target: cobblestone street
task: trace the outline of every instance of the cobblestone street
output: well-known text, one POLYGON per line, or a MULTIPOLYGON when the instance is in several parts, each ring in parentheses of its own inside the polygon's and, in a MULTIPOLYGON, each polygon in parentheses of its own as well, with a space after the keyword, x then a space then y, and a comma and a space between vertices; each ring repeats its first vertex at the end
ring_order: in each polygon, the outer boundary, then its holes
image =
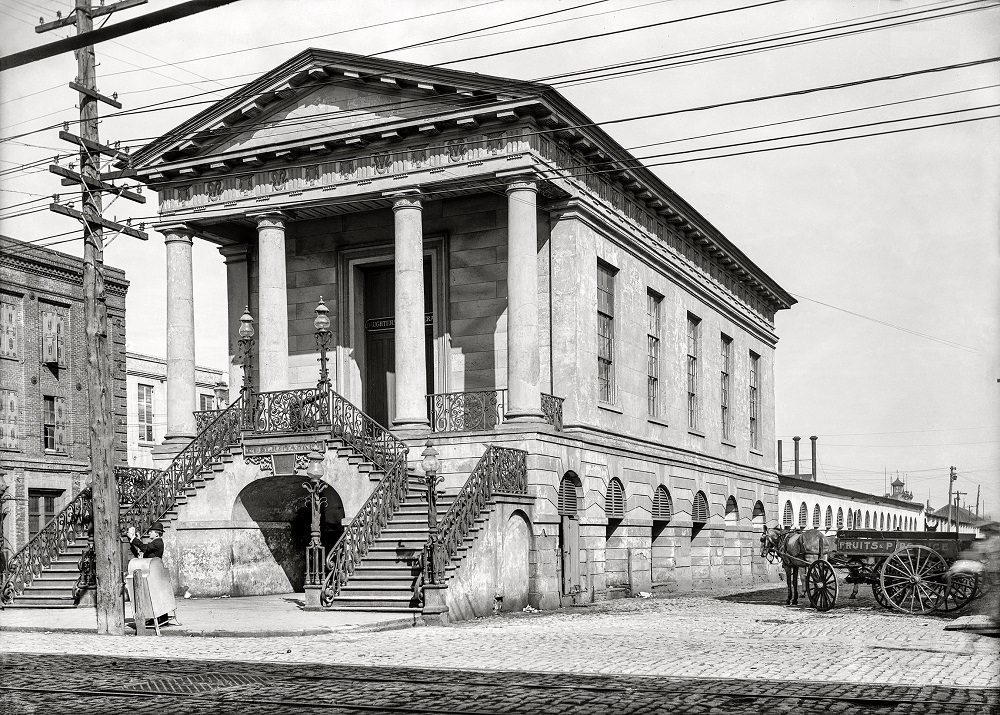
POLYGON ((720 597, 682 596, 661 599, 617 601, 555 612, 505 615, 444 628, 420 628, 289 638, 117 638, 75 634, 3 633, 0 649, 5 666, 0 713, 56 712, 60 704, 72 703, 76 712, 160 712, 179 707, 185 712, 286 712, 320 707, 373 712, 659 712, 667 706, 686 712, 938 712, 995 713, 1000 682, 1000 641, 944 629, 946 618, 905 616, 877 609, 868 595, 824 613, 778 604, 783 590, 769 589, 720 597), (120 693, 138 690, 145 693, 138 701, 120 693), (156 662, 130 663, 122 658, 146 658, 156 662), (42 659, 19 654, 65 654, 42 659), (46 682, 49 695, 31 690, 46 682), (448 673, 415 671, 421 668, 445 669, 448 673), (206 669, 204 660, 219 661, 206 669))

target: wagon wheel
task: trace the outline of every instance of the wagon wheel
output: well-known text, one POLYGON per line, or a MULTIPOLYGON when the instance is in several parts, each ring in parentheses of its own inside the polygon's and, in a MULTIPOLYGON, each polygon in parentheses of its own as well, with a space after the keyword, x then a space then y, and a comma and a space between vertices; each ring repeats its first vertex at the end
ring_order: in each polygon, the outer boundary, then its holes
POLYGON ((889 604, 898 611, 913 614, 926 614, 935 610, 944 588, 944 576, 947 566, 943 558, 933 549, 923 546, 910 545, 897 550, 885 560, 882 566, 880 578, 880 585, 889 604))
POLYGON ((879 581, 875 581, 871 583, 872 593, 878 605, 883 608, 889 608, 890 605, 883 590, 879 581))
POLYGON ((832 608, 836 601, 838 593, 838 581, 833 567, 826 560, 817 560, 809 566, 806 576, 806 592, 811 605, 820 611, 826 611, 832 608))
POLYGON ((961 609, 977 596, 978 580, 973 574, 957 573, 951 576, 950 587, 943 589, 941 599, 937 606, 937 610, 945 612, 952 612, 961 609))

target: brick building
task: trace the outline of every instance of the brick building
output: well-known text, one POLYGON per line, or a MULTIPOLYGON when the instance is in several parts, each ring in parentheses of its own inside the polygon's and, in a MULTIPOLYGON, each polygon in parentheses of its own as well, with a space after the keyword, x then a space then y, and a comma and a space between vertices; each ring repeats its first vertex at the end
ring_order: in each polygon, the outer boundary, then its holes
MULTIPOLYGON (((179 582, 202 594, 276 592, 302 583, 301 522, 294 510, 310 445, 325 442, 326 514, 346 536, 327 548, 325 602, 339 607, 406 607, 421 560, 420 518, 396 502, 417 485, 421 450, 429 437, 438 451, 447 507, 441 536, 448 552, 446 609, 457 618, 530 604, 542 608, 648 590, 748 583, 769 573, 757 554, 760 526, 780 520, 774 448, 774 315, 796 301, 728 238, 561 95, 546 85, 319 50, 306 50, 136 152, 132 165, 159 196, 168 273, 168 439, 213 452, 224 475, 168 511, 167 558, 179 582), (233 389, 240 384, 237 328, 246 305, 256 322, 250 367, 257 392, 232 416, 203 431, 194 423, 192 241, 216 244, 227 263, 233 389), (317 394, 316 311, 320 295, 329 309, 331 414, 310 413, 327 398, 317 394), (509 480, 498 455, 527 455, 509 480), (407 447, 411 486, 391 459, 407 447), (333 430, 307 427, 332 419, 333 430), (471 489, 486 501, 465 499, 471 489)), ((164 494, 124 516, 142 525, 176 495, 164 494)))
MULTIPOLYGON (((166 429, 166 363, 165 358, 128 352, 126 356, 126 380, 128 401, 127 428, 128 465, 133 467, 153 468, 153 448, 164 440, 166 429)), ((222 370, 198 366, 195 375, 196 406, 199 411, 212 410, 225 406, 228 402, 228 390, 223 380, 224 374, 222 370)))
MULTIPOLYGON (((0 236, 0 435, 0 473, 8 489, 3 534, 7 550, 17 551, 91 480, 89 460, 89 422, 86 339, 84 321, 82 260, 50 249, 0 236)), ((125 300, 128 284, 123 271, 106 266, 106 290, 108 310, 115 418, 116 464, 126 463, 125 324, 125 300)))

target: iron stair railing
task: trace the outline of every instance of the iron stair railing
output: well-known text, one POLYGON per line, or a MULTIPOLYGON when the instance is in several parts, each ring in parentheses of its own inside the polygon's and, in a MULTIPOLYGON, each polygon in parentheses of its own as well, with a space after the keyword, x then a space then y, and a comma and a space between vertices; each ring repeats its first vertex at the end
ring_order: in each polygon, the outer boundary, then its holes
POLYGON ((330 549, 325 560, 326 572, 323 576, 320 601, 324 607, 330 606, 407 495, 408 491, 407 446, 381 425, 337 393, 330 390, 329 394, 333 437, 339 438, 383 472, 384 476, 338 540, 330 549))
MULTIPOLYGON (((82 490, 57 514, 22 548, 9 559, 0 586, 0 603, 9 604, 17 597, 21 595, 51 562, 70 545, 75 544, 77 538, 87 538, 93 519, 91 486, 82 490)), ((78 590, 74 587, 74 596, 78 590)))
MULTIPOLYGON (((460 392, 428 394, 427 399, 432 431, 439 433, 461 431, 491 431, 504 422, 507 394, 507 389, 492 389, 460 392)), ((547 423, 551 425, 558 431, 563 430, 563 399, 546 393, 542 393, 540 407, 547 423)))
POLYGON ((527 494, 527 452, 519 449, 498 447, 490 445, 480 459, 451 506, 439 523, 435 539, 447 554, 447 560, 442 563, 434 563, 434 577, 424 582, 440 583, 444 581, 446 566, 455 556, 478 519, 496 493, 527 494))
POLYGON ((129 527, 135 527, 138 533, 145 533, 151 524, 161 518, 174 504, 178 496, 182 493, 233 444, 238 442, 246 419, 242 395, 222 411, 177 455, 159 477, 137 496, 129 507, 120 517, 119 526, 123 537, 129 527))

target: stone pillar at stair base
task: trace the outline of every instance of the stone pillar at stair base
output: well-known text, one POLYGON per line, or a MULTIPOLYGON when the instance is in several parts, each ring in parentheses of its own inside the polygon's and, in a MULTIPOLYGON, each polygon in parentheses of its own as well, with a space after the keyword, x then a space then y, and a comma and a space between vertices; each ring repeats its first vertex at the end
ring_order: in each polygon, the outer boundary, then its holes
POLYGON ((425 584, 423 588, 424 604, 421 615, 426 625, 433 626, 449 626, 449 618, 447 600, 447 584, 425 584))
POLYGON ((304 610, 311 611, 316 611, 323 610, 320 601, 322 590, 322 586, 305 585, 304 589, 305 597, 305 605, 304 610))

